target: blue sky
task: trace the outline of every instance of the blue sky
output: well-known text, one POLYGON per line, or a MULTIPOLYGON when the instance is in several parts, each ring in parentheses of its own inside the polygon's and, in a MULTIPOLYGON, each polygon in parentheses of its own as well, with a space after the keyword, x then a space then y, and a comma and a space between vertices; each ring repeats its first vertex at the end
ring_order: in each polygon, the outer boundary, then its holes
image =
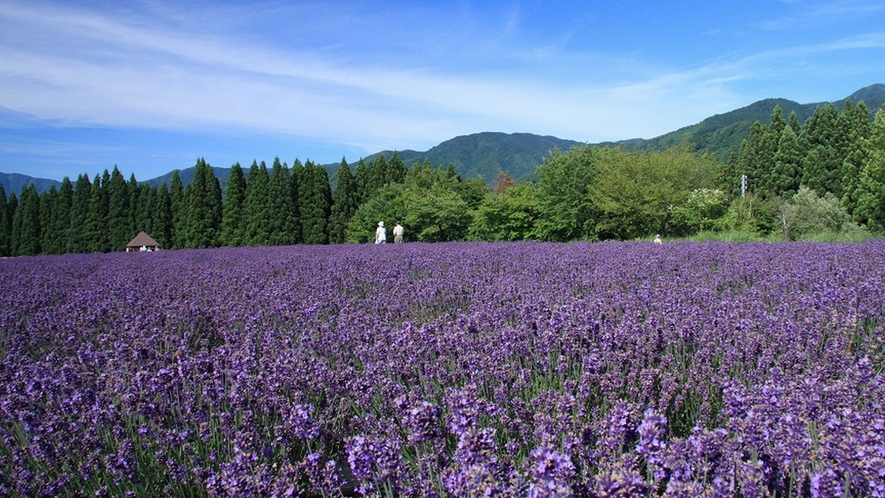
POLYGON ((132 174, 140 181, 194 165, 199 156, 220 168, 280 157, 282 161, 351 162, 379 150, 425 150, 451 137, 484 131, 525 132, 589 142, 654 137, 771 96, 807 103, 838 100, 867 85, 885 82, 885 3, 880 0, 614 1, 282 1, 103 1, 2 0, 0 8, 0 172, 56 179, 98 174, 117 165, 127 178, 132 174))

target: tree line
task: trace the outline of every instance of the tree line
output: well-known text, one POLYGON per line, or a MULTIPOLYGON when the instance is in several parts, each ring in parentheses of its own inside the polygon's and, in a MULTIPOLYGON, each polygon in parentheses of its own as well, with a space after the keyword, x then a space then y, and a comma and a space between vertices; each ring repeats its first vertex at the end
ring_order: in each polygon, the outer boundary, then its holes
POLYGON ((370 241, 378 220, 400 220, 407 229, 406 240, 431 242, 464 240, 513 241, 632 240, 657 234, 685 236, 705 231, 738 231, 796 239, 818 231, 885 232, 885 111, 879 110, 872 121, 864 103, 846 105, 839 111, 831 103, 821 107, 802 125, 793 113, 786 119, 778 106, 772 111, 770 123, 755 123, 739 151, 724 164, 685 145, 661 150, 627 151, 621 148, 581 145, 564 152, 554 148, 539 166, 532 181, 516 182, 502 171, 490 189, 481 178, 463 179, 451 165, 434 167, 427 161, 406 167, 396 154, 351 166, 343 159, 338 169, 334 194, 327 171, 315 163, 296 160, 291 167, 276 157, 271 166, 254 161, 248 170, 234 163, 224 194, 209 164, 198 158, 192 182, 184 187, 176 170, 169 185, 150 186, 124 177, 117 167, 91 179, 86 174, 39 194, 33 184, 8 195, 0 185, 0 256, 120 251, 142 229, 166 249, 302 244, 361 243, 370 241))

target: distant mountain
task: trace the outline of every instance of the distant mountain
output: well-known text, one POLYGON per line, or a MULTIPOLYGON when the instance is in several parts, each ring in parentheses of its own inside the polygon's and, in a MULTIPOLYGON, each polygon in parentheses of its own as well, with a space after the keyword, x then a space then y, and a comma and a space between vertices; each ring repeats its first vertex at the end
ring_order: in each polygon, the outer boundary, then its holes
POLYGON ((61 182, 56 180, 37 178, 15 173, 0 173, 0 185, 2 185, 7 195, 15 193, 18 197, 23 188, 33 183, 39 193, 50 190, 52 186, 60 187, 61 182))
MULTIPOLYGON (((522 180, 532 177, 536 168, 554 147, 565 151, 581 142, 525 133, 508 134, 493 132, 484 132, 452 138, 424 152, 410 150, 396 151, 397 155, 407 167, 428 160, 433 167, 452 165, 463 178, 481 177, 491 185, 499 171, 507 172, 513 179, 522 180)), ((685 143, 692 144, 696 150, 711 153, 722 161, 726 161, 730 154, 738 152, 742 141, 748 136, 751 125, 757 121, 768 123, 773 109, 779 104, 786 118, 794 111, 801 124, 805 122, 822 103, 802 104, 786 99, 766 99, 726 113, 712 116, 696 124, 650 139, 635 139, 590 145, 610 145, 621 146, 628 150, 660 149, 685 143)), ((844 99, 832 102, 837 108, 841 108, 846 100, 857 103, 863 100, 872 114, 885 104, 885 84, 874 84, 859 90, 844 99)), ((60 185, 59 181, 33 178, 24 175, 0 173, 0 182, 8 193, 19 193, 24 186, 33 181, 39 192, 47 190, 53 185, 60 185)), ((213 167, 213 171, 224 189, 230 174, 230 168, 213 167)), ((154 186, 171 182, 171 173, 142 182, 154 186)), ((192 180, 194 168, 178 170, 182 182, 185 186, 192 180)), ((324 164, 334 185, 340 163, 324 164)), ((361 158, 366 162, 374 161, 379 155, 390 158, 394 151, 384 151, 361 158)), ((358 159, 349 160, 349 165, 355 169, 358 159)), ((243 171, 248 174, 248 166, 243 171)))
MULTIPOLYGON (((581 143, 576 141, 524 133, 509 134, 493 132, 484 132, 454 138, 441 143, 425 152, 405 151, 397 152, 398 156, 407 166, 428 161, 433 167, 453 165, 456 171, 464 178, 475 178, 480 177, 488 183, 492 183, 499 172, 506 172, 514 179, 524 179, 534 174, 536 168, 553 148, 567 150, 581 143)), ((393 151, 385 151, 363 158, 364 163, 374 161, 377 156, 382 155, 388 160, 392 155, 393 151)))
MULTIPOLYGON (((742 141, 748 136, 751 125, 757 121, 768 123, 774 107, 780 105, 786 119, 794 111, 800 123, 804 123, 814 112, 819 107, 826 104, 825 102, 808 104, 801 104, 787 99, 765 99, 727 113, 712 116, 696 124, 650 139, 637 139, 611 143, 624 146, 628 150, 638 150, 647 148, 660 149, 681 144, 687 142, 694 145, 696 150, 712 154, 723 162, 727 160, 730 154, 739 152, 742 141)), ((832 103, 839 109, 843 108, 846 100, 856 104, 863 101, 872 115, 885 104, 885 84, 875 84, 859 90, 844 99, 832 103)))

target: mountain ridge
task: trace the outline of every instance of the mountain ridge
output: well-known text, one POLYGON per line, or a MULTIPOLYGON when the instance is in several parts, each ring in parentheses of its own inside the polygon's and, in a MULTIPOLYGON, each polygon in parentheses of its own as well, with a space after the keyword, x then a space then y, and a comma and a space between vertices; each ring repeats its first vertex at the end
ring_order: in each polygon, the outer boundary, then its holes
MULTIPOLYGON (((481 177, 489 185, 502 170, 518 181, 532 178, 535 169, 554 147, 564 150, 585 142, 527 133, 507 133, 487 131, 454 137, 424 151, 405 150, 399 151, 381 151, 359 159, 368 163, 381 156, 388 160, 395 153, 406 166, 427 161, 434 167, 452 165, 463 178, 481 177)), ((804 104, 782 98, 767 98, 728 112, 711 116, 699 122, 650 139, 637 138, 610 142, 603 142, 587 145, 620 146, 628 150, 661 149, 687 142, 693 144, 695 150, 712 154, 724 163, 730 154, 738 152, 743 138, 748 137, 750 126, 757 121, 767 123, 774 108, 779 104, 786 117, 795 112, 801 124, 810 117, 818 107, 830 103, 841 109, 847 100, 855 104, 863 100, 872 114, 885 104, 885 84, 878 83, 859 89, 842 100, 804 104)), ((60 185, 60 181, 32 177, 15 173, 0 173, 0 181, 8 195, 13 192, 18 195, 23 187, 31 183, 41 192, 60 185)), ((139 182, 154 186, 169 182, 175 169, 166 174, 139 182)), ((230 175, 230 168, 213 167, 214 173, 224 188, 230 175)), ((192 180, 194 167, 178 170, 183 184, 187 185, 192 180)), ((339 162, 320 165, 326 168, 334 185, 339 162)), ((354 169, 359 160, 347 163, 354 169)), ((248 174, 248 167, 244 167, 244 172, 248 174)))

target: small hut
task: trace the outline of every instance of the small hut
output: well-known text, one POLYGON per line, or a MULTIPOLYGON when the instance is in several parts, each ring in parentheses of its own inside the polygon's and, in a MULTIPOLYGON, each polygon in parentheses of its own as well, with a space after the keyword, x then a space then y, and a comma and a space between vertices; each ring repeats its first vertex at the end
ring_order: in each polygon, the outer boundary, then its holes
POLYGON ((158 243, 151 237, 142 230, 139 234, 126 245, 126 252, 155 251, 159 249, 158 243))

